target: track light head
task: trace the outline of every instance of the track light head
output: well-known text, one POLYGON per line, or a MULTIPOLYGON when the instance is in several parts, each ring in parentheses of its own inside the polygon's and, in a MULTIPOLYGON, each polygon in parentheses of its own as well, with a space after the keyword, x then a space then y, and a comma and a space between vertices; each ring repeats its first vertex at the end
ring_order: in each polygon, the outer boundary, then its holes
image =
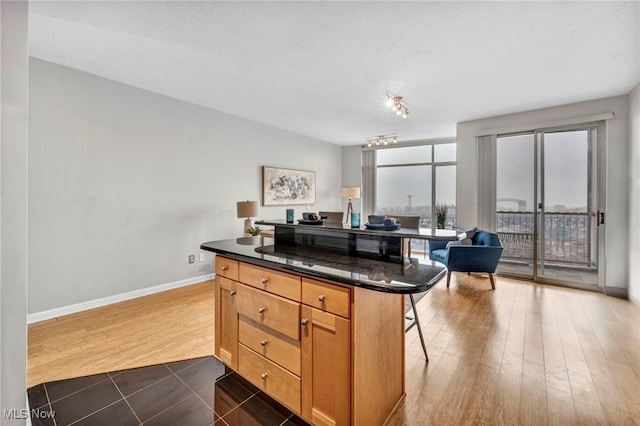
POLYGON ((393 105, 394 101, 394 100, 390 95, 386 95, 386 99, 385 104, 387 107, 391 107, 393 105))
POLYGON ((385 105, 393 111, 397 113, 395 114, 401 116, 406 119, 409 113, 407 106, 402 103, 403 96, 392 96, 386 93, 386 98, 385 105))

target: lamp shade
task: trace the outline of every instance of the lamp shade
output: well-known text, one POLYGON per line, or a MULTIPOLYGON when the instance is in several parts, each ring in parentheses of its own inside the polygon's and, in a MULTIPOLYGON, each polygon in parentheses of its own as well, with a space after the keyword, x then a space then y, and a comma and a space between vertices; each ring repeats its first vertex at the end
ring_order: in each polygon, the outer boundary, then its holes
POLYGON ((341 197, 344 198, 360 198, 360 187, 342 187, 341 192, 341 197))
POLYGON ((259 216, 260 212, 259 207, 259 201, 250 201, 246 200, 248 201, 243 201, 237 202, 237 218, 248 218, 255 217, 259 216))

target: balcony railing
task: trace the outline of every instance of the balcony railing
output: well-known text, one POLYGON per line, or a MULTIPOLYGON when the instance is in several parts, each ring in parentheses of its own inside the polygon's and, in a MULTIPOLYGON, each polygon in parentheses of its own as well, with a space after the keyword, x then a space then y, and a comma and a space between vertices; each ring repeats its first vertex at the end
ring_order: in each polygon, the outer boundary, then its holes
MULTIPOLYGON (((593 267, 595 262, 592 258, 591 243, 591 219, 589 213, 544 213, 544 228, 539 231, 544 237, 544 261, 560 264, 593 267)), ((525 212, 498 211, 496 216, 497 222, 497 230, 504 248, 502 257, 506 260, 522 260, 530 262, 533 260, 534 237, 534 212, 525 212)))

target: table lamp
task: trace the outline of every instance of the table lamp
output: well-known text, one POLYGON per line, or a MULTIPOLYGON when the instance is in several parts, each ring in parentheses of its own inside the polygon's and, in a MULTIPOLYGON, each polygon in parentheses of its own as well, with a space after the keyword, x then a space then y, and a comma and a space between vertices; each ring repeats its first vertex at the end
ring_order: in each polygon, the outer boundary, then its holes
POLYGON ((252 218, 259 216, 260 212, 259 207, 259 201, 243 201, 237 202, 237 218, 245 218, 243 231, 246 233, 249 228, 253 227, 253 223, 252 218))
POLYGON ((341 194, 342 198, 347 198, 349 199, 347 207, 346 219, 346 223, 349 224, 351 223, 351 212, 353 211, 352 202, 352 198, 360 198, 360 187, 342 187, 341 194))

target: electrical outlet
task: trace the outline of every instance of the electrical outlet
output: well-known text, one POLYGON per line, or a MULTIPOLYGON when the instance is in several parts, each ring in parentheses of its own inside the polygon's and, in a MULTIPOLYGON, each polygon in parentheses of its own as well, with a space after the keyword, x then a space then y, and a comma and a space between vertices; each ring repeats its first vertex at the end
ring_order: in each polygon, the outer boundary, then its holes
POLYGON ((195 255, 189 255, 188 260, 189 264, 191 264, 195 263, 195 255))
POLYGON ((204 253, 200 253, 199 260, 201 262, 205 261, 205 255, 204 253))

